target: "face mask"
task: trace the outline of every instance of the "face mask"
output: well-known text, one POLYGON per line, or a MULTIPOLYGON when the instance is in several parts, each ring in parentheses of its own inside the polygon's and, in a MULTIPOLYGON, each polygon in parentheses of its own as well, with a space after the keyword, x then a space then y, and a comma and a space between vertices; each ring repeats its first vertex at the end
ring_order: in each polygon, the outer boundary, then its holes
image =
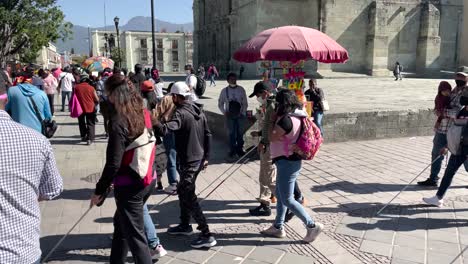
POLYGON ((261 97, 257 97, 257 101, 261 104, 262 104, 262 105, 266 103, 266 99, 264 99, 261 97))
POLYGON ((190 75, 191 73, 191 71, 189 70, 187 70, 185 71, 187 75, 190 75))
POLYGON ((230 87, 233 88, 237 87, 237 85, 235 84, 229 84, 230 87))
POLYGON ((457 86, 460 87, 466 86, 467 82, 462 80, 455 80, 457 86))

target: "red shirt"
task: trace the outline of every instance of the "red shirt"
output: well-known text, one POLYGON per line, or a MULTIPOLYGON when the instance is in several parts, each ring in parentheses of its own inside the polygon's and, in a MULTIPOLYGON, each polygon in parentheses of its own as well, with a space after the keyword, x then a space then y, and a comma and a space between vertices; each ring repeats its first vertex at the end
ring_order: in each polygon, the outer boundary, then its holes
POLYGON ((84 113, 91 113, 95 112, 95 104, 99 102, 95 101, 96 98, 95 93, 96 93, 94 87, 93 87, 87 83, 80 83, 75 86, 74 93, 75 93, 84 113))

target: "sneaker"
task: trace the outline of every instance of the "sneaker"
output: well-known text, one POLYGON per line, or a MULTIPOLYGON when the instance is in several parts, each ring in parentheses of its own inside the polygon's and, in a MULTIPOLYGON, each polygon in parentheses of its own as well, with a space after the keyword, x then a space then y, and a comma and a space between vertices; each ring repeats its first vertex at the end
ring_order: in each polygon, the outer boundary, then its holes
POLYGON ((163 189, 163 187, 162 182, 157 182, 157 188, 155 188, 159 191, 162 191, 163 189))
POLYGON ((167 251, 164 249, 162 245, 158 245, 154 248, 150 248, 150 252, 152 257, 152 259, 158 259, 166 255, 167 255, 167 251))
POLYGON ((436 196, 432 196, 434 197, 427 198, 423 198, 423 201, 428 204, 431 205, 435 206, 440 207, 443 205, 443 199, 440 199, 436 196))
POLYGON ((177 186, 175 185, 171 185, 167 186, 165 189, 164 187, 164 192, 171 195, 177 195, 177 186))
POLYGON ((196 240, 192 241, 191 246, 194 248, 200 249, 201 248, 210 248, 216 245, 217 243, 213 235, 209 234, 210 235, 200 235, 196 240))
POLYGON ((420 186, 435 187, 439 186, 438 185, 438 183, 437 182, 430 179, 426 179, 428 180, 418 182, 417 184, 420 186))
POLYGON ((179 226, 172 227, 167 230, 168 233, 172 235, 183 235, 188 236, 193 234, 193 229, 191 225, 185 226, 181 225, 177 225, 179 226))
POLYGON ((272 225, 272 226, 268 228, 261 231, 260 233, 264 235, 278 238, 282 238, 286 237, 286 233, 285 233, 284 229, 279 229, 272 225))
POLYGON ((271 208, 269 206, 261 205, 253 209, 249 209, 249 212, 251 216, 270 216, 271 214, 271 208))
POLYGON ((87 145, 90 146, 94 143, 90 140, 87 140, 87 145))
POLYGON ((288 209, 286 213, 284 222, 286 223, 290 221, 294 216, 294 213, 288 209))
POLYGON ((308 243, 310 243, 314 241, 319 235, 323 230, 324 227, 323 224, 316 222, 314 227, 307 227, 307 233, 303 240, 304 241, 308 243))

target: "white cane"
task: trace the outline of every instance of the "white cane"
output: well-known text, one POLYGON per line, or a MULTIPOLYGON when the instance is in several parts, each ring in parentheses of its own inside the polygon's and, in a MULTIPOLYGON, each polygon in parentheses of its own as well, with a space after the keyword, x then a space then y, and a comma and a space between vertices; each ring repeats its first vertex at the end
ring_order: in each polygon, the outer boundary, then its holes
POLYGON ((391 203, 404 191, 420 176, 430 167, 437 161, 440 160, 438 159, 442 157, 445 156, 441 154, 436 158, 426 167, 410 182, 396 195, 385 205, 376 213, 376 217, 377 216, 391 203))

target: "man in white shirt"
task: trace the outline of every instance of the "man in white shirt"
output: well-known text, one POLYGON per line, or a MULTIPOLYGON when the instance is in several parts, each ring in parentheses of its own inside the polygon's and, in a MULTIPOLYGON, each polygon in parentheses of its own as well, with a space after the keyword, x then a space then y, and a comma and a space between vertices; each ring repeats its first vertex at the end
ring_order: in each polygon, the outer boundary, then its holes
POLYGON ((72 91, 73 89, 73 84, 75 80, 74 76, 73 76, 71 67, 66 67, 63 73, 61 73, 60 78, 60 84, 59 86, 61 91, 62 97, 62 106, 61 111, 64 112, 65 110, 65 104, 66 100, 70 101, 72 91))
POLYGON ((197 86, 197 79, 195 75, 195 72, 192 65, 186 65, 185 68, 185 72, 187 76, 186 79, 186 83, 189 87, 192 94, 189 99, 193 102, 198 100, 198 98, 195 93, 195 90, 197 86))
POLYGON ((227 122, 229 132, 230 146, 230 152, 229 154, 230 158, 235 158, 236 155, 242 157, 245 153, 243 149, 244 142, 243 137, 243 124, 248 106, 247 96, 244 88, 238 85, 237 84, 237 75, 234 73, 228 73, 227 80, 229 85, 221 91, 218 103, 219 110, 225 115, 227 122))

